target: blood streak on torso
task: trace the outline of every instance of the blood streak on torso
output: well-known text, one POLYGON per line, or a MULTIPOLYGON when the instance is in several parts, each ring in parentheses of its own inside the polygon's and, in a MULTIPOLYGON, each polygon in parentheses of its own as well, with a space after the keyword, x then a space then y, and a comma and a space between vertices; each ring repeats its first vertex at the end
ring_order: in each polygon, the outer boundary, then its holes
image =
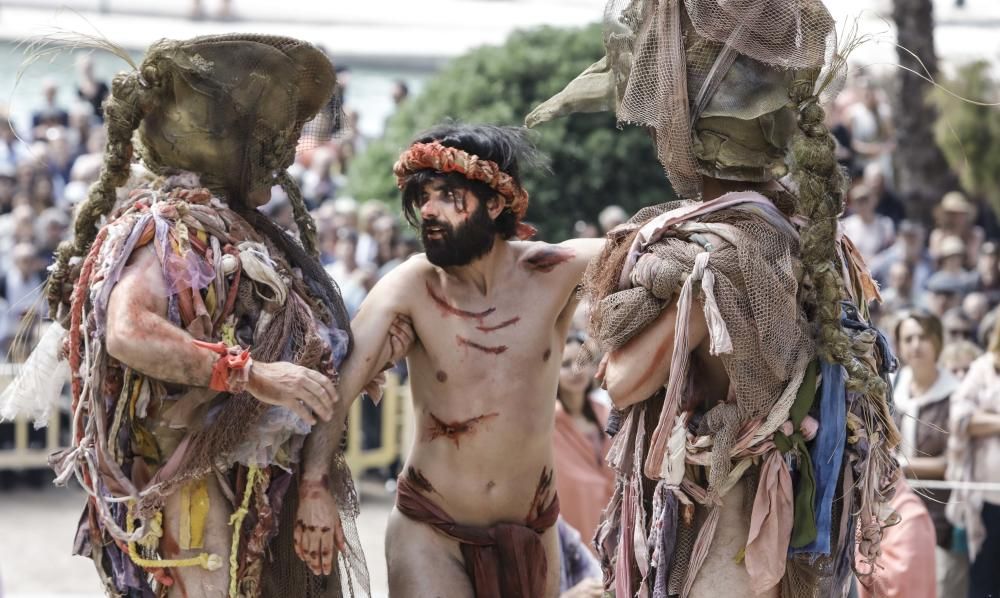
MULTIPOLYGON (((516 316, 494 325, 485 324, 483 319, 497 311, 494 306, 481 311, 471 311, 462 309, 453 305, 444 297, 434 290, 428 281, 425 286, 430 297, 445 315, 450 315, 466 319, 472 319, 478 321, 477 330, 488 334, 514 325, 520 321, 520 316, 516 316)), ((459 346, 471 348, 489 354, 498 355, 507 351, 509 346, 503 345, 487 345, 456 334, 456 341, 459 346)))
POLYGON ((554 245, 541 245, 527 252, 524 258, 524 262, 529 269, 544 273, 550 272, 557 266, 575 257, 575 252, 571 249, 554 245))
POLYGON ((467 339, 459 335, 456 335, 456 340, 460 346, 464 346, 476 349, 482 352, 497 355, 505 352, 509 349, 506 345, 490 346, 483 345, 469 339, 467 339))
POLYGON ((432 493, 436 492, 433 486, 420 470, 412 466, 407 467, 406 478, 418 489, 425 493, 432 493))
POLYGON ((441 436, 454 442, 456 448, 460 448, 460 441, 462 436, 470 435, 475 432, 477 427, 484 421, 493 418, 498 417, 499 413, 494 412, 474 417, 469 419, 447 422, 440 419, 433 414, 428 412, 429 417, 432 421, 426 430, 428 441, 433 441, 441 436))
POLYGON ((436 293, 429 282, 426 282, 426 288, 433 301, 447 314, 454 315, 459 317, 479 320, 481 324, 484 318, 496 311, 496 307, 491 307, 485 310, 478 312, 469 311, 460 309, 452 305, 443 297, 436 293))
POLYGON ((543 468, 540 477, 539 482, 530 506, 526 521, 531 521, 537 518, 541 517, 547 507, 546 500, 553 482, 553 474, 554 470, 543 468))

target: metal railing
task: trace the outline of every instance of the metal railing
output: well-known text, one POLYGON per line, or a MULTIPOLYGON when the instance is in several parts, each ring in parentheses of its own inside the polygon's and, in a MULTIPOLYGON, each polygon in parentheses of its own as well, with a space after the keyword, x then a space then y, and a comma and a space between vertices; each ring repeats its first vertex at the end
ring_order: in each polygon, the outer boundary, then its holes
MULTIPOLYGON (((399 458, 408 442, 409 435, 405 424, 409 407, 409 385, 401 383, 397 374, 389 373, 381 403, 380 434, 381 441, 380 446, 370 449, 363 448, 362 413, 362 399, 356 400, 351 408, 347 436, 346 458, 355 476, 369 468, 387 467, 399 458)), ((22 470, 48 467, 48 456, 61 448, 61 431, 60 410, 54 409, 46 430, 44 446, 31 446, 30 438, 32 423, 20 416, 12 422, 3 422, 0 426, 12 426, 14 443, 12 448, 0 448, 0 470, 22 470)), ((20 364, 0 363, 0 392, 4 389, 17 374, 20 364)))

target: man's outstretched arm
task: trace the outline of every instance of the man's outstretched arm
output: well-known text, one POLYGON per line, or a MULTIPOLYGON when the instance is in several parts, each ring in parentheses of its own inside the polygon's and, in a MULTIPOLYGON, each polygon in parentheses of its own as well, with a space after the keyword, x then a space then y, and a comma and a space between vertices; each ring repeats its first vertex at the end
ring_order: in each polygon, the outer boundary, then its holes
POLYGON ((330 574, 336 551, 345 549, 337 506, 329 486, 329 474, 335 454, 339 451, 349 410, 354 401, 383 370, 406 355, 415 338, 405 301, 407 284, 412 269, 405 264, 389 274, 374 287, 362 304, 351 324, 354 337, 352 353, 342 365, 339 375, 338 391, 339 399, 335 406, 333 418, 314 427, 306 441, 303 454, 300 502, 296 520, 295 539, 296 552, 315 574, 330 574))

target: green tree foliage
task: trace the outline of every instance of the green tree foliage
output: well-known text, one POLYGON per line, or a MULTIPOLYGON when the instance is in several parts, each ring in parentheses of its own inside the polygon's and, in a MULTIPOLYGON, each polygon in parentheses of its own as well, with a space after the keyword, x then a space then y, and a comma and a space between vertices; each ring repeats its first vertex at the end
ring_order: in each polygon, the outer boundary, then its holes
POLYGON ((978 61, 966 65, 959 69, 955 78, 946 83, 945 87, 955 95, 936 89, 932 97, 939 108, 941 115, 936 124, 935 131, 937 140, 953 170, 959 173, 962 186, 973 194, 986 198, 995 212, 1000 214, 1000 108, 993 106, 983 106, 961 99, 956 96, 982 102, 996 101, 1000 85, 991 75, 991 64, 986 61, 978 61))
MULTIPOLYGON (((450 62, 417 97, 411 98, 389 121, 384 139, 374 143, 352 164, 348 191, 360 200, 375 198, 395 200, 398 196, 391 170, 395 160, 418 132, 448 119, 471 123, 519 125, 530 110, 562 89, 568 82, 603 55, 600 28, 596 25, 581 29, 542 28, 514 33, 503 46, 479 48, 450 62)), ((550 159, 550 171, 523 172, 523 178, 531 199, 527 220, 539 228, 539 239, 555 241, 571 237, 576 220, 596 221, 597 214, 607 205, 618 204, 631 214, 641 207, 674 198, 648 134, 631 126, 618 131, 613 114, 577 114, 539 126, 535 142, 550 159)))

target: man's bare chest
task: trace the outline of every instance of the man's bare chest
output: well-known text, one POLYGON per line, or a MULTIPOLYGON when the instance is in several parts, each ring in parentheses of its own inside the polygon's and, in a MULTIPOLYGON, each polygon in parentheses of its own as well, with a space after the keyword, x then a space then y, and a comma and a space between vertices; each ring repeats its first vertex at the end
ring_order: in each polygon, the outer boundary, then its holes
POLYGON ((465 365, 467 374, 476 374, 482 365, 493 371, 500 370, 509 374, 520 368, 530 369, 546 363, 561 345, 557 343, 558 325, 566 299, 537 292, 503 293, 491 298, 450 296, 429 282, 420 291, 419 309, 415 311, 413 319, 416 336, 426 357, 437 363, 452 366, 465 365))

